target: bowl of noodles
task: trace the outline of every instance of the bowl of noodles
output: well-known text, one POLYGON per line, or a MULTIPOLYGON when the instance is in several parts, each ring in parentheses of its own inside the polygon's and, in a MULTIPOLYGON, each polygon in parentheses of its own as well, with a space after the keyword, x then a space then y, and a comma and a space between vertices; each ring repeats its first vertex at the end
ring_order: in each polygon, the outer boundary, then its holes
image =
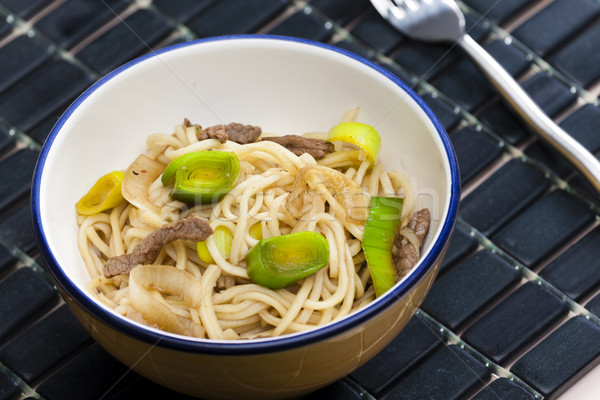
POLYGON ((297 398, 340 379, 377 354, 400 332, 420 305, 434 279, 453 230, 460 195, 457 162, 446 132, 426 104, 403 82, 379 66, 356 55, 325 44, 283 37, 250 35, 211 38, 179 44, 150 53, 111 72, 83 93, 60 118, 44 145, 33 177, 32 206, 35 232, 40 248, 62 296, 83 326, 113 356, 143 376, 179 392, 205 399, 297 398))

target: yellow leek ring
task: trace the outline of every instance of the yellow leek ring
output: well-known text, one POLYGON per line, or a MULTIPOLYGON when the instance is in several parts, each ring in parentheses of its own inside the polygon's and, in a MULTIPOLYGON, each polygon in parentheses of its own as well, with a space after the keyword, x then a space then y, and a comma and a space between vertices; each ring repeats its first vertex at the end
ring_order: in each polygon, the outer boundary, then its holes
MULTIPOLYGON (((225 226, 219 226, 214 229, 213 238, 216 246, 223 258, 227 259, 230 257, 233 238, 231 231, 225 226)), ((200 259, 205 262, 209 264, 214 264, 215 260, 210 253, 207 246, 206 241, 197 242, 197 253, 200 259)))
POLYGON ((87 194, 82 197, 76 205, 76 209, 79 214, 86 215, 91 215, 113 208, 122 202, 124 198, 121 190, 124 173, 120 171, 113 171, 101 177, 92 187, 87 194))
POLYGON ((379 153, 381 144, 381 139, 379 134, 372 126, 356 122, 342 122, 331 129, 328 134, 327 142, 340 141, 355 145, 364 151, 367 155, 371 165, 374 165, 379 153))

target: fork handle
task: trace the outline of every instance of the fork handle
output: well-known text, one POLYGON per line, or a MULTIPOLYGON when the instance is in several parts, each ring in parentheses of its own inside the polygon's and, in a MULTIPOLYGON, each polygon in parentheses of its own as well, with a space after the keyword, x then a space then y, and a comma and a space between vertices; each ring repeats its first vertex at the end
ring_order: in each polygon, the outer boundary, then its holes
POLYGON ((529 96, 506 70, 470 36, 465 34, 457 42, 491 81, 501 94, 529 126, 545 141, 563 156, 579 171, 598 193, 600 193, 600 162, 584 147, 549 118, 529 96))

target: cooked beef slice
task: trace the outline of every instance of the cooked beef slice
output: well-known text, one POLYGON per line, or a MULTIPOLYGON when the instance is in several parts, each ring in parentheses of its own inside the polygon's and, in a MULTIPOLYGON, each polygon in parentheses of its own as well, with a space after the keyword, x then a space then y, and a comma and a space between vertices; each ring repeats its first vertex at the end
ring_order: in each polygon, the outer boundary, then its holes
POLYGON ((333 144, 319 139, 307 138, 297 135, 285 135, 287 136, 270 137, 266 137, 262 139, 272 141, 281 145, 293 152, 295 154, 299 156, 304 153, 308 153, 316 159, 322 159, 326 154, 334 151, 334 146, 333 144))
POLYGON ((134 249, 132 253, 118 256, 110 258, 104 266, 103 271, 104 275, 108 278, 116 275, 128 275, 132 268, 140 264, 147 264, 153 262, 157 257, 163 245, 164 245, 179 239, 193 241, 203 241, 214 232, 213 231, 208 221, 191 215, 190 217, 170 223, 164 225, 152 232, 139 243, 134 249))
POLYGON ((229 140, 242 144, 252 143, 256 141, 260 135, 262 131, 260 127, 250 125, 246 125, 238 123, 231 123, 227 125, 220 124, 206 128, 198 132, 197 136, 198 140, 202 140, 210 138, 214 138, 218 140, 222 143, 229 140))
MULTIPOLYGON (((396 236, 394 246, 398 247, 398 253, 394 258, 396 271, 399 278, 403 277, 407 273, 415 266, 419 259, 419 249, 416 249, 411 242, 410 242, 399 233, 396 236)), ((430 223, 430 212, 426 207, 414 213, 407 226, 407 228, 412 230, 421 243, 426 235, 428 231, 430 223)))

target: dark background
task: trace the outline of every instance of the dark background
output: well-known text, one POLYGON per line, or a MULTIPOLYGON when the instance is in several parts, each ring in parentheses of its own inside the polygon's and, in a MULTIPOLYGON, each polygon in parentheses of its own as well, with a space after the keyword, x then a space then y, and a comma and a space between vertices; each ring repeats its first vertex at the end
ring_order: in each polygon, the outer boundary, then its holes
MULTIPOLYGON (((196 38, 235 33, 268 33, 300 37, 330 43, 365 56, 400 76, 426 100, 445 126, 456 149, 461 170, 463 197, 457 226, 439 276, 426 301, 405 330, 381 354, 348 377, 308 397, 312 399, 513 399, 554 398, 597 363, 600 352, 600 233, 598 226, 598 199, 571 167, 533 137, 496 95, 481 73, 452 44, 425 44, 401 36, 377 15, 367 0, 153 0, 0 0, 0 400, 32 397, 53 400, 76 399, 186 398, 160 387, 127 370, 90 339, 59 298, 40 257, 31 228, 29 198, 32 172, 41 147, 56 119, 75 97, 97 79, 122 63, 155 49, 196 38)), ((600 112, 598 105, 600 69, 600 0, 464 0, 468 32, 502 63, 549 115, 593 153, 600 151, 600 112)))

